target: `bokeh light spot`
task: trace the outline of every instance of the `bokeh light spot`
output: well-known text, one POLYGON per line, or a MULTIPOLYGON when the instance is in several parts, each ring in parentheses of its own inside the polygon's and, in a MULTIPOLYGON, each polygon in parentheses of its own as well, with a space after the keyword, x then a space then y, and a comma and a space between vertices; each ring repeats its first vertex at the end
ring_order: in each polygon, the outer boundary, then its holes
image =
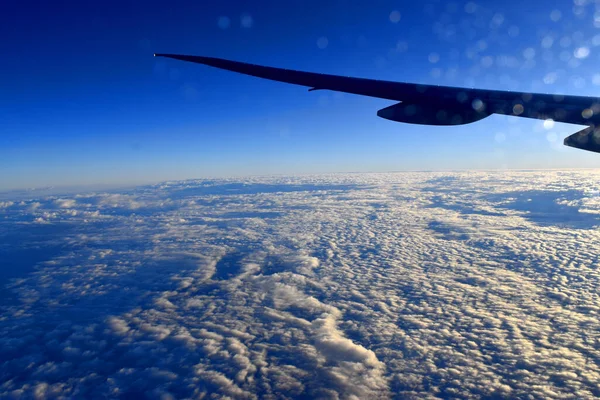
POLYGON ((508 30, 508 35, 513 38, 518 36, 520 32, 520 29, 516 26, 511 26, 508 30))
POLYGON ((317 47, 320 49, 324 49, 328 47, 328 42, 329 44, 327 37, 321 36, 323 37, 318 38, 317 43, 317 47))
POLYGON ((231 23, 230 18, 226 16, 222 16, 218 18, 218 22, 217 23, 219 28, 224 30, 225 29, 229 28, 231 23))
POLYGON ((396 45, 396 50, 399 52, 404 52, 408 50, 408 44, 406 41, 400 40, 399 40, 396 45))
POLYGON ((590 53, 590 51, 588 47, 578 47, 574 52, 574 56, 579 59, 584 59, 588 57, 590 53))
POLYGON ((243 28, 251 28, 254 24, 253 18, 251 15, 247 14, 243 14, 241 17, 240 21, 242 29, 243 28))
POLYGON ((557 75, 555 72, 551 72, 545 75, 543 80, 545 84, 554 84, 556 81, 558 76, 557 75))
POLYGON ((531 60, 536 57, 535 56, 536 52, 535 51, 531 46, 523 51, 523 57, 528 60, 531 60))
POLYGON ((464 9, 466 13, 472 14, 476 12, 477 10, 477 5, 473 2, 469 2, 465 5, 464 9))
POLYGON ((481 59, 481 65, 486 68, 491 67, 493 64, 493 57, 489 56, 486 56, 481 59))
POLYGON ((513 114, 516 115, 521 115, 523 113, 524 109, 523 105, 519 104, 515 104, 513 107, 513 114))
POLYGON ((472 108, 477 111, 480 112, 484 110, 485 108, 485 103, 483 103, 480 99, 476 99, 472 101, 472 108))
POLYGON ((548 49, 552 47, 554 40, 550 35, 548 35, 544 37, 541 42, 541 46, 546 49, 548 49))

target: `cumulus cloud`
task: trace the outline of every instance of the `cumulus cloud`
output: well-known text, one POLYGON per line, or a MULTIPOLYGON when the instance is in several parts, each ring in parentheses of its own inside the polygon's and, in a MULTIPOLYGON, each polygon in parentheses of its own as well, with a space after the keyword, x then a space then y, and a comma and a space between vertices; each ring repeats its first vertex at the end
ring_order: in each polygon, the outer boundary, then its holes
POLYGON ((55 397, 104 398, 108 397, 201 398, 210 395, 233 398, 425 398, 429 397, 498 398, 592 398, 600 396, 599 349, 593 338, 600 334, 597 257, 599 245, 600 186, 597 172, 554 171, 550 172, 349 174, 296 177, 259 177, 243 180, 165 182, 118 193, 92 193, 3 201, 0 254, 13 263, 30 253, 31 268, 12 280, 2 282, 7 296, 0 309, 0 397, 50 398, 55 397))
POLYGON ((0 201, 0 208, 7 208, 13 206, 15 203, 12 201, 0 201))
POLYGON ((72 199, 57 199, 53 201, 55 205, 60 208, 71 208, 76 205, 76 200, 72 199))

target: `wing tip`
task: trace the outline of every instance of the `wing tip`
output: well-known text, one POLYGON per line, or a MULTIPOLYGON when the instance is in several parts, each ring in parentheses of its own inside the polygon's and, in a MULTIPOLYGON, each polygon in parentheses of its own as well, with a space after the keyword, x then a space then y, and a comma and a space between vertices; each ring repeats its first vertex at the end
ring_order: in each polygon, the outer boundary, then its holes
POLYGON ((153 56, 156 57, 174 58, 184 57, 186 56, 181 55, 165 53, 153 53, 153 56))

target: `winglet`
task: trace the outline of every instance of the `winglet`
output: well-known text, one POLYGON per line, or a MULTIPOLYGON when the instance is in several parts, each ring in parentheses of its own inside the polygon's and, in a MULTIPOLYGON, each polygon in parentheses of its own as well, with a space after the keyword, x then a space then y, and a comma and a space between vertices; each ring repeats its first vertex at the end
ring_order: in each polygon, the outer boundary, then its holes
POLYGON ((594 152, 600 153, 600 127, 590 126, 569 136, 564 139, 564 145, 571 147, 594 152))

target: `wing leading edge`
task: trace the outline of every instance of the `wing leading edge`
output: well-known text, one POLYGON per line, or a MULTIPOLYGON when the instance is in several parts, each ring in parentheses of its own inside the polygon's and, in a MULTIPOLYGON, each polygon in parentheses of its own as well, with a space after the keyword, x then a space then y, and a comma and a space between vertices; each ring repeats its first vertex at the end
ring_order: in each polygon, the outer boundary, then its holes
POLYGON ((472 123, 493 114, 500 114, 539 119, 551 119, 556 121, 589 126, 564 139, 564 145, 595 152, 600 152, 600 98, 591 97, 489 90, 418 84, 349 77, 301 71, 264 66, 210 57, 169 54, 154 54, 157 56, 192 62, 266 79, 308 87, 312 90, 323 89, 398 101, 398 103, 378 111, 377 115, 393 121, 426 125, 455 125, 472 123))

